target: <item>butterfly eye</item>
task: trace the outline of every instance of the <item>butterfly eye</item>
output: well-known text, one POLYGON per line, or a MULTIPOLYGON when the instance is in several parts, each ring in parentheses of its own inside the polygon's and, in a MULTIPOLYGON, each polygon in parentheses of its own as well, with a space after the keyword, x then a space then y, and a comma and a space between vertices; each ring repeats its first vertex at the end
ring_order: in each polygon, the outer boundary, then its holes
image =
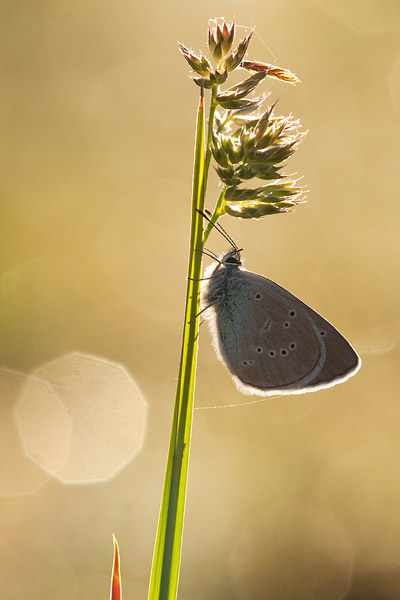
POLYGON ((233 264, 240 265, 240 260, 235 256, 232 255, 225 258, 224 262, 229 264, 233 264))

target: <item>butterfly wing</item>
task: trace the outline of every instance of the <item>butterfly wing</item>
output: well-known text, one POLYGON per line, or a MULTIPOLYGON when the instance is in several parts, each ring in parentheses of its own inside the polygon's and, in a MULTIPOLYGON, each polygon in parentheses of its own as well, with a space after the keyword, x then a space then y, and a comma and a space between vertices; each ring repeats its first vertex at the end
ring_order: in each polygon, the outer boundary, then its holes
POLYGON ((217 354, 231 372, 240 391, 248 394, 269 395, 307 392, 329 387, 348 378, 357 371, 361 363, 357 354, 346 339, 326 320, 299 299, 272 281, 259 275, 240 269, 227 279, 225 294, 212 308, 211 325, 217 354))

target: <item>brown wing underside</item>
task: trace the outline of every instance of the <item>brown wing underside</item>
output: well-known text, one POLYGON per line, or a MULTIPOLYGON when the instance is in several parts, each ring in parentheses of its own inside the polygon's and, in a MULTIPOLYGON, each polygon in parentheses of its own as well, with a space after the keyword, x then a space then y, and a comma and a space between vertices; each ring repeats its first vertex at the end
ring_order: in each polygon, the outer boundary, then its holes
POLYGON ((230 371, 246 386, 260 390, 291 390, 318 387, 326 387, 336 380, 343 379, 356 369, 359 363, 359 358, 347 340, 326 320, 297 298, 270 280, 250 272, 241 271, 244 283, 233 293, 229 293, 227 298, 216 311, 218 343, 220 352, 230 371))

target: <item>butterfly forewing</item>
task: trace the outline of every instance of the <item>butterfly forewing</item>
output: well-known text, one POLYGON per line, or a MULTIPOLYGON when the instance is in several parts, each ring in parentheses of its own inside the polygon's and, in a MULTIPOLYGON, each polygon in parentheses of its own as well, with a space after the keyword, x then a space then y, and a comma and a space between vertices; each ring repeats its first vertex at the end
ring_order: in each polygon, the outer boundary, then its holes
POLYGON ((359 358, 345 338, 328 322, 304 303, 283 288, 266 278, 239 268, 225 279, 225 293, 215 306, 215 342, 222 358, 233 375, 242 392, 264 395, 275 393, 290 393, 326 387, 346 378, 358 368, 359 358))

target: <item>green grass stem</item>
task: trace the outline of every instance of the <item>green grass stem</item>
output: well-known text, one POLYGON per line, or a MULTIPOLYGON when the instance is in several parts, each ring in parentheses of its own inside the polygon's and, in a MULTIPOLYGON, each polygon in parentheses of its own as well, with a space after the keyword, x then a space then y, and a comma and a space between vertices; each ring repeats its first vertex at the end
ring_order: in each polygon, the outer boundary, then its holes
POLYGON ((223 208, 227 186, 225 186, 220 195, 218 201, 206 228, 203 237, 203 244, 205 244, 208 238, 208 237, 217 221, 223 213, 224 215, 223 208))
POLYGON ((204 101, 202 89, 197 116, 191 222, 190 254, 189 259, 185 315, 181 356, 170 443, 152 567, 149 590, 148 600, 175 600, 177 595, 180 563, 191 435, 199 326, 199 319, 195 317, 199 311, 200 284, 202 261, 203 218, 196 209, 203 210, 205 186, 204 180, 205 168, 205 151, 204 140, 205 132, 204 101))

